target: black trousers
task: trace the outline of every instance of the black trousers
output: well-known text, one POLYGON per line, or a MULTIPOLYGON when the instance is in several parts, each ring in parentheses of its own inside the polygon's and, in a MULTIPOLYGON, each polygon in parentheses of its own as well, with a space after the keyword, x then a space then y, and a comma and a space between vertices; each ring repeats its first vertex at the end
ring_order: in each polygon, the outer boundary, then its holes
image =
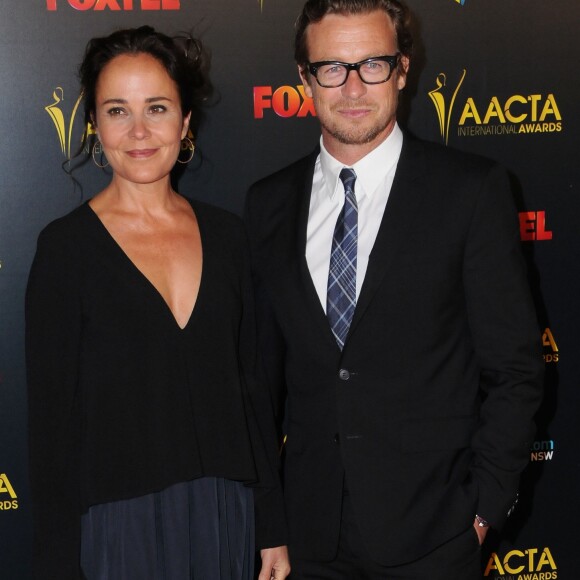
POLYGON ((336 558, 330 562, 308 561, 294 557, 290 554, 292 570, 290 580, 482 580, 481 564, 481 552, 477 535, 472 527, 418 560, 399 566, 384 566, 375 562, 368 556, 355 521, 348 493, 343 495, 343 508, 339 544, 336 558))

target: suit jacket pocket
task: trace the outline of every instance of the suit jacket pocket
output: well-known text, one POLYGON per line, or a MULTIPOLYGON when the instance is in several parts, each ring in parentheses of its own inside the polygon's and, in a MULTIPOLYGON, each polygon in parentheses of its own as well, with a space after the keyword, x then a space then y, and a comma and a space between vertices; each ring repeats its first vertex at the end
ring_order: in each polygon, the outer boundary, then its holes
POLYGON ((410 420, 402 425, 401 442, 402 451, 408 453, 415 453, 429 451, 445 451, 469 447, 472 435, 477 423, 477 416, 473 415, 441 417, 431 418, 421 418, 410 420))

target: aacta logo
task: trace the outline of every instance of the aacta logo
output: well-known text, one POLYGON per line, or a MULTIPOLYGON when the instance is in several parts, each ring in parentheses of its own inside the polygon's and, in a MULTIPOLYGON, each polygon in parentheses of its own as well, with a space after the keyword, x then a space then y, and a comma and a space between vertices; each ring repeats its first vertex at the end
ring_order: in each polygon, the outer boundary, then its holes
POLYGON ((295 87, 289 86, 282 86, 273 91, 272 86, 258 86, 253 88, 254 114, 254 119, 263 119, 265 109, 271 109, 279 116, 284 118, 293 117, 305 117, 309 115, 316 116, 312 99, 305 94, 303 85, 299 85, 295 87))
POLYGON ((520 235, 522 241, 542 241, 551 240, 553 236, 552 231, 546 229, 546 218, 545 211, 533 211, 531 212, 519 212, 520 235))
POLYGON ((57 8, 67 4, 74 9, 82 11, 91 10, 101 11, 105 10, 122 11, 142 10, 147 11, 172 10, 180 10, 180 0, 46 0, 46 6, 48 11, 56 11, 57 8))
POLYGON ((530 461, 552 461, 554 454, 554 440, 547 440, 545 441, 535 441, 532 446, 530 461))
POLYGON ((0 511, 6 511, 14 509, 18 509, 18 503, 17 496, 6 474, 0 474, 0 511))
POLYGON ((454 87, 449 85, 446 73, 439 73, 435 80, 435 88, 428 92, 437 112, 441 136, 447 145, 453 110, 460 111, 457 129, 457 135, 461 137, 489 135, 501 135, 531 133, 549 133, 562 131, 562 117, 554 94, 515 94, 501 101, 495 96, 477 101, 471 96, 457 103, 458 94, 467 74, 465 68, 454 87))
POLYGON ((557 363, 559 360, 559 350, 552 333, 550 328, 546 328, 542 336, 542 343, 545 351, 543 356, 545 363, 557 363))
POLYGON ((495 580, 553 580, 557 579, 557 568, 554 560, 549 548, 546 547, 541 550, 537 548, 530 548, 523 551, 519 550, 511 550, 500 560, 499 556, 494 552, 490 555, 489 560, 484 573, 484 577, 488 577, 492 571, 496 571, 500 576, 494 575, 495 580))

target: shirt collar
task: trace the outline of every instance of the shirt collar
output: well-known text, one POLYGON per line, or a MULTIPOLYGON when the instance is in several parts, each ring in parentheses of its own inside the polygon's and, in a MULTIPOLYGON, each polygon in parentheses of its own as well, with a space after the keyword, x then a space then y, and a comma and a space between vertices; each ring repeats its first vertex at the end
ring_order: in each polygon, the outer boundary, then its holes
MULTIPOLYGON (((352 166, 357 176, 355 188, 358 202, 366 195, 370 196, 375 192, 398 161, 402 147, 403 139, 403 133, 396 122, 392 131, 384 141, 364 157, 352 166)), ((325 148, 321 136, 320 141, 320 166, 323 177, 325 193, 333 200, 337 192, 343 192, 343 187, 339 177, 340 171, 346 166, 334 158, 325 148)))

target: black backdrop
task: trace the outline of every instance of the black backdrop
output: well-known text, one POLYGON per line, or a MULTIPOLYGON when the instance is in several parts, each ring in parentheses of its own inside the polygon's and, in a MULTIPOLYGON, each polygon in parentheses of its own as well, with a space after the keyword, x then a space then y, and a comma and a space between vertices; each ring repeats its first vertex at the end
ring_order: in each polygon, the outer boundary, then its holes
MULTIPOLYGON (((77 147, 82 129, 75 72, 87 40, 116 28, 150 24, 169 34, 191 30, 209 45, 213 54, 213 79, 220 93, 196 141, 204 160, 188 169, 179 184, 182 192, 240 213, 246 188, 253 181, 313 149, 319 134, 310 104, 302 98, 292 55, 292 26, 303 0, 41 0, 31 1, 3 0, 0 12, 0 347, 0 577, 9 580, 28 580, 31 527, 26 458, 26 401, 23 356, 23 294, 38 232, 46 223, 67 212, 102 188, 109 177, 89 163, 75 171, 82 192, 61 169, 66 154, 77 147)), ((531 281, 536 295, 547 368, 546 399, 539 416, 539 430, 523 481, 520 502, 501 539, 492 535, 482 562, 482 576, 495 579, 542 580, 579 578, 580 560, 577 554, 580 479, 579 366, 580 217, 579 115, 580 85, 578 81, 580 6, 576 0, 408 0, 416 16, 417 51, 401 105, 401 123, 418 136, 495 158, 510 169, 519 206, 523 247, 529 259, 531 281)), ((432 237, 438 236, 438 225, 433 223, 432 237)))

